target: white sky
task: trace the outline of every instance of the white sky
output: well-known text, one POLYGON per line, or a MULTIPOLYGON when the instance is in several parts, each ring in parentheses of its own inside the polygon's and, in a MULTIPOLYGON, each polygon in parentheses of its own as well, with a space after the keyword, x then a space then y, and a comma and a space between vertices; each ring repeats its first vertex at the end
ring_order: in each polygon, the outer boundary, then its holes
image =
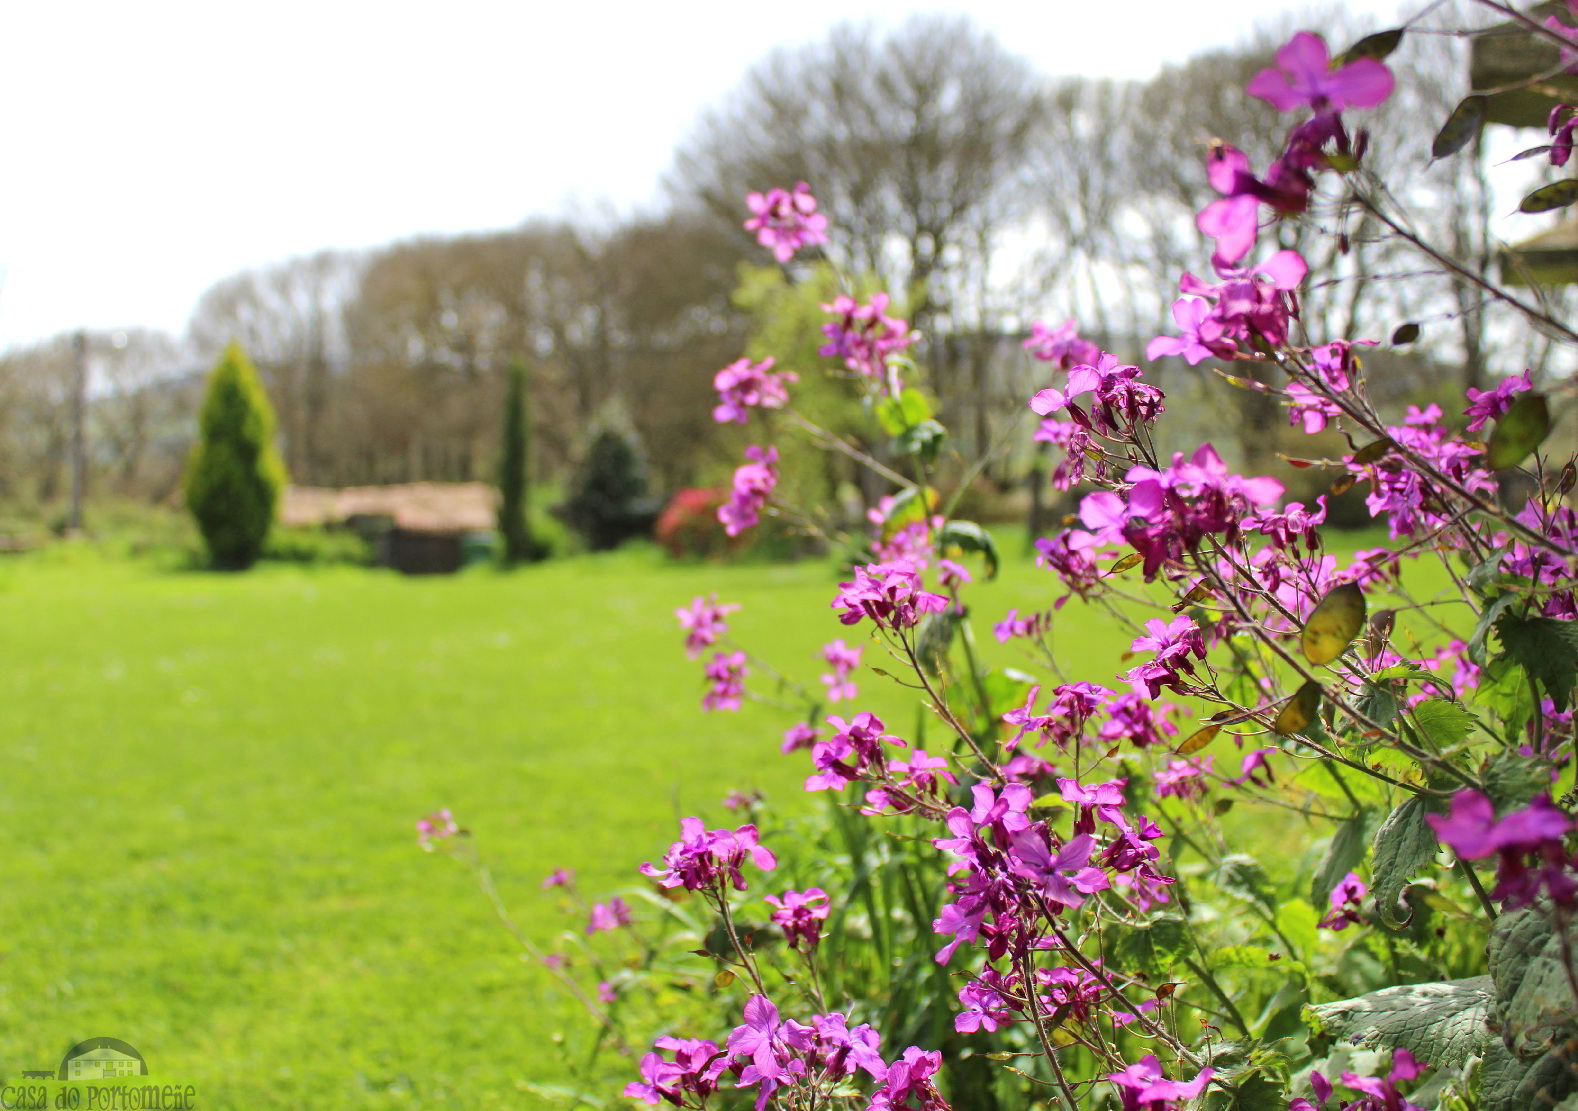
MULTIPOLYGON (((622 212, 656 199, 658 178, 701 109, 726 95, 753 62, 773 47, 817 42, 836 23, 854 20, 892 26, 911 13, 964 9, 1045 73, 1147 77, 1169 61, 1240 37, 1253 17, 1303 6, 1287 0, 1251 5, 1234 0, 976 0, 948 3, 848 0, 839 3, 546 0, 351 3, 346 0, 175 3, 4 0, 0 38, 0 349, 70 328, 146 325, 182 332, 196 299, 211 283, 243 268, 327 247, 373 246, 416 234, 504 228, 530 217, 613 205, 622 212)), ((1380 29, 1396 0, 1349 0, 1380 29)))

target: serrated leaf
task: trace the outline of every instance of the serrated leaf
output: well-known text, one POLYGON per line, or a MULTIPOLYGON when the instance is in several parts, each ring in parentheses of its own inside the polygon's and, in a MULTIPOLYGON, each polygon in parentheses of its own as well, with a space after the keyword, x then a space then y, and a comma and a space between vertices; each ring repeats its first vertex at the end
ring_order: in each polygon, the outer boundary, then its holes
POLYGON ((1578 200, 1578 179, 1564 179, 1536 189, 1523 198, 1518 207, 1519 211, 1532 214, 1549 211, 1569 206, 1578 200))
POLYGON ((1235 1079, 1232 1092, 1215 1087, 1208 1089, 1203 1101, 1204 1111, 1285 1111, 1287 1104, 1282 1085, 1279 1081, 1260 1072, 1256 1072, 1235 1079))
POLYGON ((1550 432, 1549 404, 1543 394, 1525 393, 1518 397, 1498 422, 1487 443, 1485 455, 1487 465, 1493 470, 1504 470, 1521 464, 1544 440, 1550 432))
POLYGON ((1489 601, 1481 613, 1468 642, 1466 653, 1471 662, 1482 668, 1488 665, 1489 635, 1501 615, 1519 599, 1515 594, 1504 593, 1489 601))
POLYGON ((983 555, 988 580, 996 578, 1001 560, 992 534, 975 522, 964 520, 950 520, 944 525, 939 534, 939 543, 943 553, 955 549, 963 552, 983 555))
POLYGON ((1345 583, 1333 588, 1325 594, 1308 617, 1301 632, 1301 649, 1306 659, 1315 666, 1321 666, 1336 660, 1364 627, 1366 618, 1366 602, 1363 592, 1355 583, 1345 583))
POLYGON ((1406 925, 1408 918, 1399 916, 1396 909, 1399 897, 1418 869, 1434 859, 1437 848, 1436 832, 1426 821, 1426 816, 1439 811, 1424 796, 1413 795, 1396 808, 1378 829, 1373 842, 1372 893, 1380 919, 1394 929, 1406 925))
POLYGON ((1311 902, 1316 908, 1329 905, 1331 893, 1346 876, 1357 869, 1366 852, 1365 827, 1369 811, 1362 811, 1358 815, 1341 823, 1332 836, 1322 857, 1312 881, 1311 902))
POLYGON ((1275 899, 1273 887, 1263 866, 1254 857, 1240 853, 1224 856, 1215 874, 1215 884, 1218 889, 1237 898, 1258 904, 1269 911, 1274 911, 1275 899))
POLYGON ((1478 724, 1477 720, 1462 704, 1441 698, 1430 698, 1416 705, 1412 710, 1418 728, 1436 745, 1443 748, 1456 744, 1467 738, 1478 724))
POLYGON ((1489 99, 1481 94, 1471 94, 1460 101, 1434 138, 1431 149, 1432 158, 1445 158, 1460 151, 1480 133, 1485 122, 1489 99))
POLYGON ((1322 694, 1322 687, 1317 683, 1310 681, 1303 684, 1284 705, 1273 722, 1273 732, 1285 736, 1301 732, 1308 728, 1315 718, 1322 694))
POLYGON ((1187 923, 1181 915, 1165 912, 1153 916, 1142 925, 1112 931, 1110 935, 1115 960, 1124 967, 1165 973, 1188 951, 1189 943, 1187 923))
POLYGON ((1550 1043, 1554 1030, 1578 1019, 1578 1001, 1574 997, 1562 952, 1562 939, 1548 918, 1551 908, 1547 903, 1502 914, 1492 932, 1488 951, 1490 972, 1495 994, 1492 1015, 1505 1043, 1519 1055, 1550 1043))
POLYGON ((1174 750, 1174 756, 1188 756, 1207 746, 1220 733, 1220 725, 1208 724, 1192 734, 1174 750))
POLYGON ((1490 976, 1479 976, 1465 979, 1391 987, 1351 999, 1311 1006, 1309 1010, 1324 1032, 1345 1043, 1367 1049, 1405 1049, 1433 1067, 1452 1067, 1485 1050, 1493 1040, 1487 1024, 1494 998, 1490 976))
POLYGON ((1526 807, 1533 797, 1550 789, 1552 764, 1546 761, 1521 755, 1514 750, 1502 750, 1491 757, 1486 766, 1483 777, 1487 793, 1497 813, 1526 807))
POLYGON ((1559 712, 1565 712, 1570 704, 1573 687, 1578 675, 1578 624, 1546 617, 1520 617, 1506 610, 1496 622, 1496 630, 1507 656, 1537 682, 1559 712))

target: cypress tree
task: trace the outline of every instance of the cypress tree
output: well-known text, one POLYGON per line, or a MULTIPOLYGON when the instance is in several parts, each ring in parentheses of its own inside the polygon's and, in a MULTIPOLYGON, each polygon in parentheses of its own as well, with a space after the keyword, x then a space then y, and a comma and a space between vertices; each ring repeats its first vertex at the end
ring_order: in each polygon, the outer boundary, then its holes
POLYGON ((231 343, 210 375, 199 419, 199 437, 189 462, 185 482, 186 503, 197 523, 214 568, 239 571, 250 567, 261 555, 287 475, 274 444, 275 416, 253 366, 238 343, 231 343))
POLYGON ((526 370, 522 362, 516 361, 509 366, 508 387, 504 411, 500 459, 498 529, 502 542, 502 560, 506 567, 541 558, 542 554, 531 537, 528 515, 529 480, 528 461, 528 423, 526 370))

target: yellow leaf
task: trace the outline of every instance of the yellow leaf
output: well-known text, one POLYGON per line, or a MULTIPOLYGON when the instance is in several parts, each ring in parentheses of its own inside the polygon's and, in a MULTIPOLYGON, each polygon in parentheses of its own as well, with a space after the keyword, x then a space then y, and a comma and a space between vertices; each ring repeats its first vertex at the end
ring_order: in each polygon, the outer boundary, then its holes
POLYGON ((1324 596, 1307 619, 1301 634, 1301 649, 1306 659, 1313 665, 1320 666, 1337 659, 1363 628, 1366 620, 1366 602, 1362 591, 1356 584, 1349 583, 1336 586, 1324 596))

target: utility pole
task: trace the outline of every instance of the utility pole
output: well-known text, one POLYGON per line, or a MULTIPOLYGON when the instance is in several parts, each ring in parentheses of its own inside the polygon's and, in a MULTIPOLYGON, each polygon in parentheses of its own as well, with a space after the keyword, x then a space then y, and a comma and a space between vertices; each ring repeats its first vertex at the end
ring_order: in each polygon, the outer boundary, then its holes
POLYGON ((72 532, 80 532, 83 525, 83 505, 85 478, 85 428, 88 380, 87 331, 79 329, 74 336, 75 371, 71 415, 70 475, 71 483, 68 529, 72 532))

